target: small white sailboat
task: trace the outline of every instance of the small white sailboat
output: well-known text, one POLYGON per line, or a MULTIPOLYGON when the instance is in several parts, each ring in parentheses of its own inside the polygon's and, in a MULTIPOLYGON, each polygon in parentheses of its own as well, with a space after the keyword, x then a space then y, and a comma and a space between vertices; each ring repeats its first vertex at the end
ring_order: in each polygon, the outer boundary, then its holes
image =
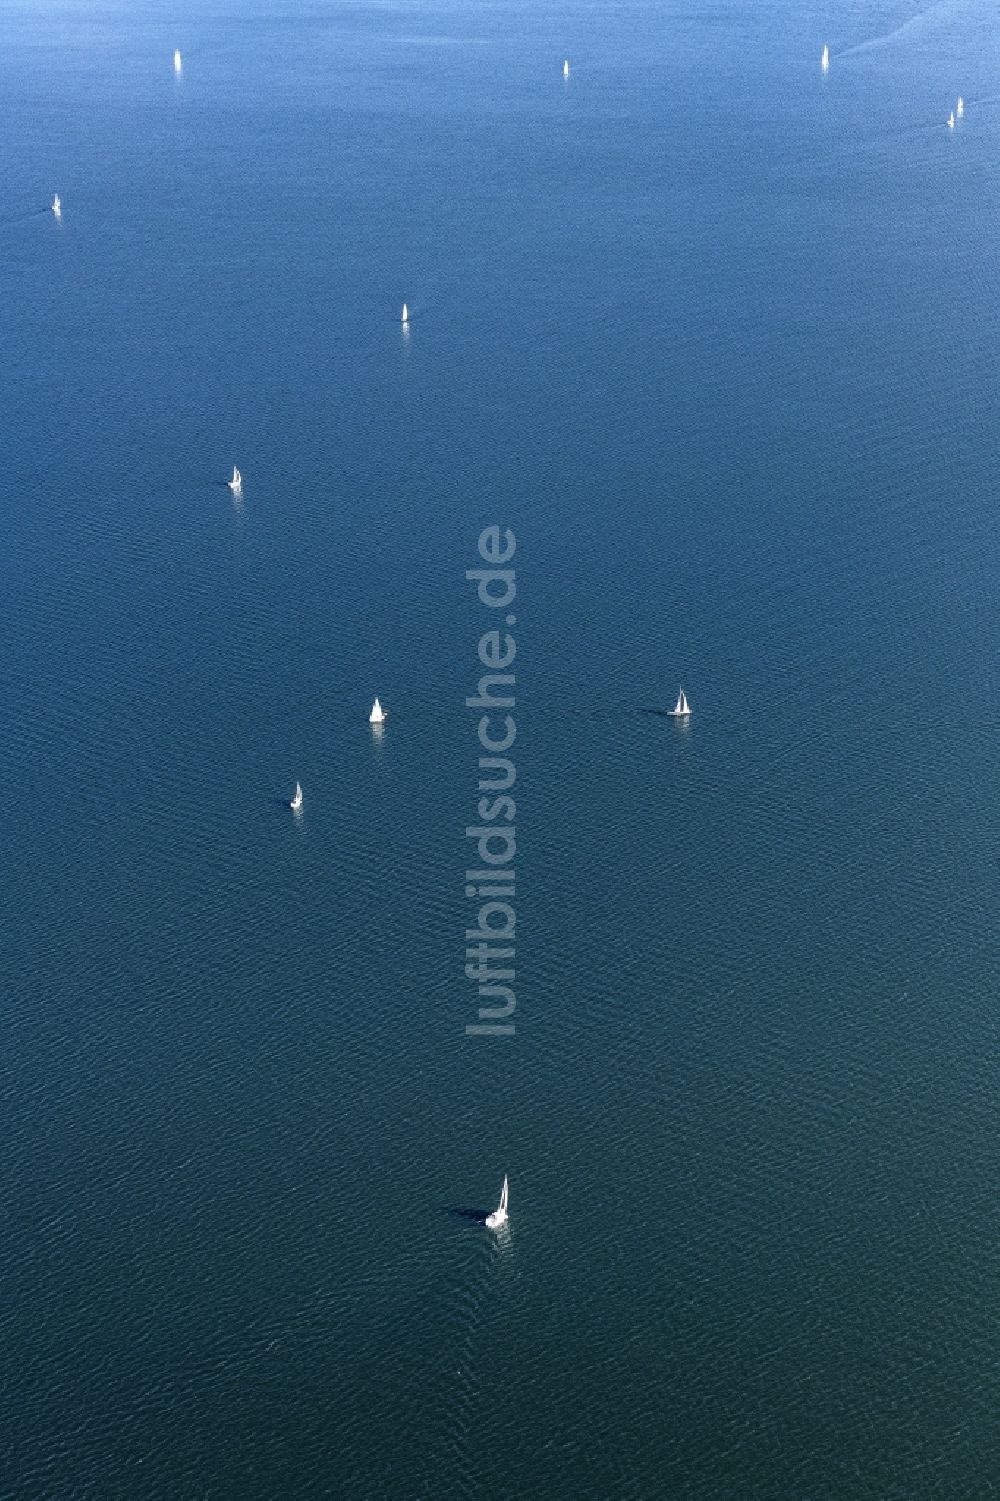
POLYGON ((681 687, 676 706, 668 712, 671 717, 686 718, 690 716, 691 712, 684 690, 681 687))
POLYGON ((179 74, 182 70, 182 57, 179 49, 175 49, 173 57, 173 63, 175 72, 179 74))
POLYGON ((955 125, 955 116, 954 112, 950 112, 947 123, 950 129, 954 129, 955 125))
POLYGON ((59 195, 55 193, 51 206, 51 210, 57 218, 61 217, 61 201, 59 195))
POLYGON ((487 1217, 485 1221, 486 1227, 495 1230, 501 1228, 508 1220, 508 1182, 506 1174, 504 1177, 500 1200, 498 1208, 487 1217))
POLYGON ((301 810, 303 803, 303 793, 300 783, 297 782, 294 795, 289 805, 292 812, 297 812, 301 810))
POLYGON ((564 60, 563 67, 563 77, 568 78, 570 74, 570 67, 568 59, 564 60))
POLYGON ((383 710, 378 697, 376 697, 369 718, 370 724, 382 724, 386 717, 385 711, 383 710))
POLYGON ((407 325, 409 321, 409 317, 407 304, 404 301, 401 314, 401 322, 403 325, 407 325))
POLYGON ((240 495, 242 491, 242 479, 241 474, 238 468, 234 466, 232 479, 227 483, 234 495, 240 495))
POLYGON ((824 45, 821 57, 821 67, 822 71, 827 72, 829 69, 830 57, 828 45, 824 45))
POLYGON ((958 96, 956 111, 957 118, 962 118, 964 115, 964 100, 962 96, 958 96))

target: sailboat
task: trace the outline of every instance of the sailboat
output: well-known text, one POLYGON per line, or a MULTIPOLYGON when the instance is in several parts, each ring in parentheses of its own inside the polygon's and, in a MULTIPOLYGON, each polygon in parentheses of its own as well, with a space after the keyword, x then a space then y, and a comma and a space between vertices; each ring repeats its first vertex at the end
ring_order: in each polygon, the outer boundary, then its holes
POLYGON ((563 69, 563 77, 568 78, 570 74, 570 67, 568 60, 564 60, 563 69))
POLYGON ((301 786, 297 781, 294 795, 289 805, 292 811, 297 812, 301 810, 303 803, 303 794, 301 786))
POLYGON ((506 1174, 504 1177, 500 1200, 498 1208, 487 1217, 485 1221, 486 1227, 495 1230, 500 1228, 507 1222, 508 1216, 507 1210, 508 1202, 508 1182, 506 1174))
POLYGON ((671 717, 688 718, 691 713, 683 688, 681 687, 676 705, 673 710, 667 711, 671 717))
POLYGON ((949 128, 954 129, 955 123, 955 116, 954 112, 950 112, 947 123, 949 128))
POLYGON ((962 96, 959 96, 957 102, 956 114, 958 118, 962 118, 964 115, 964 100, 962 96))
POLYGON ((61 217, 61 201, 59 195, 55 194, 52 202, 51 209, 56 217, 61 217))
POLYGON ((408 324, 409 320, 408 308, 406 302, 403 303, 401 317, 401 323, 404 325, 408 324))
POLYGON ((180 73, 182 69, 182 61, 181 54, 179 49, 175 49, 173 59, 175 72, 180 73))
POLYGON ((828 45, 824 45, 821 57, 821 69, 825 72, 829 70, 830 55, 828 45))
POLYGON ((386 716, 384 711, 381 706, 378 697, 376 697, 369 718, 370 724, 382 724, 386 716))
POLYGON ((242 490, 242 479, 241 474, 238 468, 234 466, 232 479, 228 482, 228 486, 235 495, 240 495, 242 490))

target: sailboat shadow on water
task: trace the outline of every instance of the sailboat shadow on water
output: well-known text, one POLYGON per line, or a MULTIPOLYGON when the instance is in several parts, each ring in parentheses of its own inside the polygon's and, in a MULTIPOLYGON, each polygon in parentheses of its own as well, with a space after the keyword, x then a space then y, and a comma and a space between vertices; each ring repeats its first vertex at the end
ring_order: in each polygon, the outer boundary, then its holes
POLYGON ((488 1210, 470 1208, 466 1207, 447 1206, 445 1213, 470 1223, 484 1225, 489 1214, 488 1210))

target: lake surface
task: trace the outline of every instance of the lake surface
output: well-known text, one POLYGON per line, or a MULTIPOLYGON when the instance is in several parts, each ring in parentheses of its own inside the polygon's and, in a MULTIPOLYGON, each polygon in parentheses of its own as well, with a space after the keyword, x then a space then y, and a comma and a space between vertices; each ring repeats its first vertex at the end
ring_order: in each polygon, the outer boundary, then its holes
POLYGON ((535 1498, 551 1501, 973 1501, 997 1495, 998 674, 1000 56, 993 5, 709 0, 201 3, 8 5, 0 84, 6 173, 0 227, 4 369, 0 741, 6 807, 0 962, 0 1495, 26 1501, 535 1498), (490 523, 516 534, 517 1008, 512 1038, 469 1037, 477 996, 463 969, 477 774, 476 651, 486 614, 464 576, 490 523), (506 1171, 512 1188, 508 1234, 482 1229, 506 1171), (687 725, 663 717, 682 682, 695 712, 687 725), (376 692, 391 714, 381 738, 366 723, 376 692), (235 462, 245 477, 239 505, 224 485, 235 462))

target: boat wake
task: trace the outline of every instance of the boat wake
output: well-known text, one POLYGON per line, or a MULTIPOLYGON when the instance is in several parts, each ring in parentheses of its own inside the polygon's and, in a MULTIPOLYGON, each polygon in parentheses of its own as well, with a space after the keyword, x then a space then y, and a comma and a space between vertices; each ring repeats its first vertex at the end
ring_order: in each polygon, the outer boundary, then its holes
POLYGON ((955 0, 938 0, 933 4, 884 33, 856 44, 834 55, 834 62, 885 47, 911 35, 936 26, 958 12, 960 7, 955 0))
POLYGON ((482 1357, 479 1338, 484 1287, 480 1278, 458 1291, 456 1312, 462 1329, 454 1345, 455 1372, 452 1398, 447 1407, 446 1438, 452 1470, 453 1495, 473 1497, 480 1495, 480 1479, 474 1419, 481 1387, 480 1368, 482 1357))

